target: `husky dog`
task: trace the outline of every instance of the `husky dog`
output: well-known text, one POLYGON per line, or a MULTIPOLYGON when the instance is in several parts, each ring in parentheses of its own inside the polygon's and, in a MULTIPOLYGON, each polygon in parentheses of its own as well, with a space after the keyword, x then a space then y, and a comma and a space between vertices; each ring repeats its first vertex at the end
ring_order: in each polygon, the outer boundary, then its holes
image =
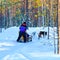
POLYGON ((38 35, 38 38, 43 37, 47 35, 47 32, 43 31, 40 31, 38 35))

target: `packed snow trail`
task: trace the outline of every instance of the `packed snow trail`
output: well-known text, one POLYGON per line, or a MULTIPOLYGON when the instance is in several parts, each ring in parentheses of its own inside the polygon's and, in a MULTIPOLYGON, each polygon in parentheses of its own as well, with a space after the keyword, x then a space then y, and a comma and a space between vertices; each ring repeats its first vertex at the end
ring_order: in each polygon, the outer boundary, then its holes
MULTIPOLYGON (((32 60, 35 59, 36 56, 36 60, 38 58, 40 59, 41 57, 40 56, 44 56, 44 54, 47 54, 47 56, 45 56, 47 59, 48 53, 53 53, 53 48, 52 47, 53 47, 53 45, 50 45, 51 43, 49 44, 49 42, 47 40, 45 40, 46 38, 45 39, 41 38, 38 40, 37 38, 34 39, 34 36, 32 42, 27 42, 27 43, 19 43, 19 42, 13 41, 11 40, 11 41, 5 41, 5 42, 1 42, 1 43, 4 43, 6 45, 4 48, 7 48, 7 50, 1 51, 1 53, 2 55, 0 55, 0 57, 4 57, 4 58, 2 58, 1 60, 17 60, 17 59, 19 60, 20 58, 21 60, 30 60, 30 59, 32 60), (47 45, 49 45, 47 46, 47 45), (7 45, 6 44, 7 44, 7 45), (10 45, 10 46, 9 46, 10 45), (52 52, 51 52, 52 51, 52 52), (20 57, 21 56, 21 57, 20 57)), ((49 56, 50 57, 50 56, 49 56)))
MULTIPOLYGON (((60 55, 54 54, 54 39, 52 34, 48 35, 52 38, 48 39, 47 38, 47 37, 42 38, 38 39, 37 34, 38 36, 38 31, 41 30, 43 29, 38 28, 37 27, 35 31, 35 28, 33 28, 27 31, 29 34, 32 34, 32 32, 36 32, 37 30, 37 33, 33 36, 32 41, 33 42, 22 43, 16 42, 16 40, 18 36, 18 30, 20 30, 16 28, 18 27, 11 27, 13 28, 9 28, 3 31, 0 35, 1 36, 0 39, 0 60, 60 60, 60 55)), ((51 29, 50 33, 53 33, 53 29, 51 29)), ((45 30, 47 30, 46 28, 45 30)))

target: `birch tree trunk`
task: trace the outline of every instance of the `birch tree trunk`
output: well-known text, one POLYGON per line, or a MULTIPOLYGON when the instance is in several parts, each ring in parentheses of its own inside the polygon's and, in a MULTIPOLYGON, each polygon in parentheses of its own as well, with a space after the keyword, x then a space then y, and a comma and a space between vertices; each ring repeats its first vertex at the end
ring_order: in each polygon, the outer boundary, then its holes
POLYGON ((60 54, 60 11, 59 13, 60 7, 60 0, 58 0, 58 54, 60 54))

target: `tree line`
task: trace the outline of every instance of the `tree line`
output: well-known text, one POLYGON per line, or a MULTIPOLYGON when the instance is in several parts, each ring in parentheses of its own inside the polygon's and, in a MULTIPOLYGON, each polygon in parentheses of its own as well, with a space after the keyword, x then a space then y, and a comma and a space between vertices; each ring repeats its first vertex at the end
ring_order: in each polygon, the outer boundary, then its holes
POLYGON ((12 26, 17 26, 21 25, 22 22, 25 21, 27 22, 28 26, 33 27, 39 27, 44 26, 42 27, 48 26, 52 26, 52 27, 57 25, 56 20, 57 22, 57 7, 58 9, 57 5, 57 3, 58 5, 57 0, 0 0, 0 28, 5 28, 5 29, 12 26))

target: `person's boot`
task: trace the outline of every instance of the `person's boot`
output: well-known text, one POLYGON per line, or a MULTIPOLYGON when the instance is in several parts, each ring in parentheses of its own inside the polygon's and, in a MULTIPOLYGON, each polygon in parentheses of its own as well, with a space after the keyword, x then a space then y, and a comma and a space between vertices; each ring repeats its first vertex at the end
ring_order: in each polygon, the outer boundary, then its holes
POLYGON ((24 43, 26 43, 26 40, 24 40, 24 43))
POLYGON ((19 40, 16 41, 19 42, 19 40))

